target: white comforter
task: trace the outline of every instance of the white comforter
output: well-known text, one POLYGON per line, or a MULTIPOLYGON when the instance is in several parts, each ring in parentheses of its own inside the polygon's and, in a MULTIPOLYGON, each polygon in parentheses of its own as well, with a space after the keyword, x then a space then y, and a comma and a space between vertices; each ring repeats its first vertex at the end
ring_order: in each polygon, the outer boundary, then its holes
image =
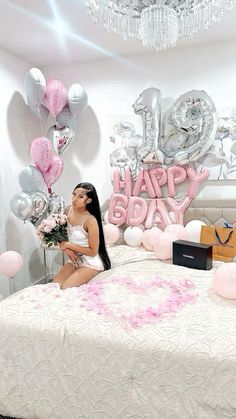
POLYGON ((154 297, 154 289, 145 295, 137 295, 136 300, 126 287, 112 287, 108 277, 127 275, 140 283, 145 283, 156 276, 168 278, 174 281, 190 278, 195 284, 198 295, 196 302, 185 306, 170 318, 135 328, 127 327, 121 322, 81 307, 83 294, 77 289, 61 290, 50 284, 34 286, 18 292, 0 303, 0 414, 19 418, 40 419, 224 419, 236 418, 236 303, 220 299, 209 288, 214 271, 197 271, 157 261, 152 253, 123 246, 112 248, 113 270, 98 275, 93 281, 100 281, 103 277, 106 291, 106 280, 110 288, 104 298, 111 305, 127 305, 128 313, 133 307, 150 305, 154 297))

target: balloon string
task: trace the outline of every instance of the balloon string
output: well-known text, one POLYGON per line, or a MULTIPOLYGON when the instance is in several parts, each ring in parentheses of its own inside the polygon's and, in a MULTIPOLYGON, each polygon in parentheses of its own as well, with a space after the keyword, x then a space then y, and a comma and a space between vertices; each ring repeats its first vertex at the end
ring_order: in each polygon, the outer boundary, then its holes
POLYGON ((41 131, 44 138, 45 136, 44 129, 43 128, 42 121, 40 118, 40 123, 41 131))

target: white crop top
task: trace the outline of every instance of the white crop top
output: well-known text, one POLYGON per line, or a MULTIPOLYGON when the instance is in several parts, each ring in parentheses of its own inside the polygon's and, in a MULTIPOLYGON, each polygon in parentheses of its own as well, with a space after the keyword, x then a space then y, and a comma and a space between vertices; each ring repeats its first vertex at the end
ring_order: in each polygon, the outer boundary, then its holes
MULTIPOLYGON (((68 227, 68 241, 79 246, 85 247, 89 247, 88 240, 88 234, 83 227, 86 221, 91 217, 93 217, 94 216, 90 215, 83 221, 82 225, 76 225, 72 226, 69 221, 67 221, 68 227)), ((99 255, 99 254, 92 256, 84 255, 80 253, 78 253, 79 258, 78 265, 79 266, 85 266, 93 269, 100 270, 104 270, 104 267, 101 259, 99 255)))

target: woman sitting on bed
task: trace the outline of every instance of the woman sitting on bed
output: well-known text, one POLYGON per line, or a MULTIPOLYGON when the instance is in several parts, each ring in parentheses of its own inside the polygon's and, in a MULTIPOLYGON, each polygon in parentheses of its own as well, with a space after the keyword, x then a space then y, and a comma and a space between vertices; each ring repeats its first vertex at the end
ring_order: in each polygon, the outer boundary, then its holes
POLYGON ((77 287, 86 283, 101 271, 111 269, 111 264, 106 249, 105 244, 101 218, 99 202, 95 187, 89 183, 80 183, 74 189, 72 196, 72 205, 67 212, 68 224, 68 241, 64 241, 60 243, 60 249, 66 253, 70 260, 60 269, 53 281, 59 283, 61 289, 73 287, 77 287))

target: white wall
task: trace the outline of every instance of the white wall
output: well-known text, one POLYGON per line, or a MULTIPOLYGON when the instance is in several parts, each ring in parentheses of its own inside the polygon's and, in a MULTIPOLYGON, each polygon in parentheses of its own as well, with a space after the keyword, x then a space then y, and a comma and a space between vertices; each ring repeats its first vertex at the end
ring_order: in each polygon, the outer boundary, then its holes
MULTIPOLYGON (((211 96, 217 108, 236 106, 236 57, 235 53, 236 41, 197 46, 193 48, 171 49, 164 52, 154 52, 122 58, 109 59, 91 62, 46 68, 43 73, 50 77, 58 78, 64 82, 67 88, 74 82, 79 81, 88 93, 90 107, 82 117, 78 129, 77 137, 70 149, 65 155, 65 174, 55 187, 68 200, 73 186, 82 179, 92 181, 97 187, 102 204, 110 196, 111 190, 109 162, 110 143, 109 139, 114 119, 127 119, 135 122, 140 129, 140 121, 138 116, 134 116, 132 105, 141 91, 148 87, 153 86, 160 89, 165 103, 168 104, 168 98, 176 98, 188 90, 197 89, 203 89, 211 96)), ((201 196, 231 198, 236 182, 228 180, 226 188, 219 188, 224 182, 211 181, 202 191, 201 196)))
MULTIPOLYGON (((17 193, 22 192, 18 180, 18 175, 25 165, 30 163, 30 158, 29 151, 30 141, 35 137, 40 135, 40 131, 38 121, 31 113, 25 103, 24 98, 24 78, 27 71, 32 65, 22 60, 3 50, 0 50, 0 80, 1 102, 0 123, 1 129, 0 146, 0 176, 2 191, 0 191, 1 195, 0 216, 0 253, 6 250, 13 250, 21 253, 24 259, 24 265, 22 270, 14 279, 11 287, 15 290, 20 289, 34 281, 40 272, 40 268, 35 272, 33 265, 40 265, 39 260, 38 242, 32 225, 28 223, 25 224, 11 213, 10 206, 10 200, 17 193)), ((4 295, 8 295, 9 291, 9 280, 1 275, 0 280, 0 294, 4 295)), ((41 276, 43 271, 41 267, 41 276)))

